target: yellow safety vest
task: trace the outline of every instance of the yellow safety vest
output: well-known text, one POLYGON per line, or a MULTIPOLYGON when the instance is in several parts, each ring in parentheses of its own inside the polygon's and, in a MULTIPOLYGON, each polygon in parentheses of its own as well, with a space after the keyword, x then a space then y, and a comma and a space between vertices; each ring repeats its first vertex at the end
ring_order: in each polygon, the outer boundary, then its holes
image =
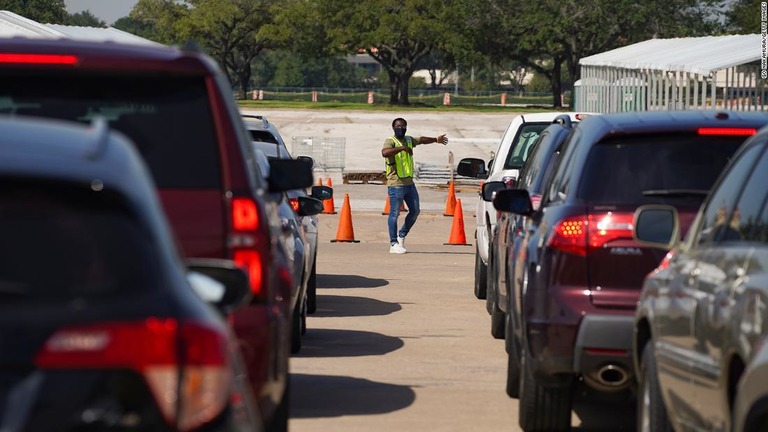
MULTIPOLYGON (((395 161, 394 168, 396 171, 399 178, 413 177, 413 159, 412 155, 405 151, 401 151, 394 156, 395 161)), ((412 136, 405 136, 405 144, 413 150, 412 136)), ((386 169, 386 174, 388 175, 392 172, 393 166, 388 163, 388 159, 385 159, 386 169)), ((396 147, 402 147, 403 145, 397 138, 391 137, 396 147)))

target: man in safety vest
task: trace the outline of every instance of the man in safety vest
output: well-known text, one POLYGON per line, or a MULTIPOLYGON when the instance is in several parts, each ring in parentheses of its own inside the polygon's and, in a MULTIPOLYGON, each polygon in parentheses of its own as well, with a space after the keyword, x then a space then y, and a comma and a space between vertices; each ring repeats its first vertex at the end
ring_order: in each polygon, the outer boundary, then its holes
POLYGON ((416 221, 420 211, 419 202, 419 195, 413 180, 414 165, 413 160, 413 147, 422 144, 436 143, 447 144, 448 140, 445 134, 435 137, 414 137, 406 135, 407 122, 402 118, 397 118, 391 123, 395 135, 386 139, 381 153, 385 160, 390 212, 388 218, 388 227, 391 247, 389 253, 405 254, 404 239, 416 221), (403 225, 398 232, 397 225, 400 209, 404 200, 409 211, 403 225))

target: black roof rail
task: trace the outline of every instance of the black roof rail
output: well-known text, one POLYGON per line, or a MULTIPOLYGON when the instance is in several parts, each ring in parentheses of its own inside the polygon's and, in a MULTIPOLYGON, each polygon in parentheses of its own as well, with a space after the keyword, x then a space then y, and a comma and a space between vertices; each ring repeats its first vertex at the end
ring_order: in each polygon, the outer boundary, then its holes
POLYGON ((559 115, 553 120, 552 124, 560 124, 569 129, 573 127, 572 121, 569 115, 565 114, 561 114, 563 115, 559 115))
POLYGON ((258 120, 262 122, 264 128, 267 129, 269 124, 269 121, 264 116, 260 115, 241 114, 242 119, 243 118, 252 118, 258 120))

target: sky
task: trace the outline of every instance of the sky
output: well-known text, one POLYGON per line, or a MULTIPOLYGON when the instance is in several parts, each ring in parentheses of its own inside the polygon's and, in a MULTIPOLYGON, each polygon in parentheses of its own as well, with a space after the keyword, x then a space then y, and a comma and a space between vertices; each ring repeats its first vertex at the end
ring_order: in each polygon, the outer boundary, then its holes
POLYGON ((138 0, 65 0, 66 9, 70 13, 76 13, 88 10, 95 16, 110 25, 120 18, 127 16, 138 0))

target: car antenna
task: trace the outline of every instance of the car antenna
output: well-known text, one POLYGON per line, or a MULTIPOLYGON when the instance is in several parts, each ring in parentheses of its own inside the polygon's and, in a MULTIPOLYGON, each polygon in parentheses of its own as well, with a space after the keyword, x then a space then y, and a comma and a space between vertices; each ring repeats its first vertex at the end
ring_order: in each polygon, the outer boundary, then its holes
POLYGON ((109 131, 108 121, 103 116, 98 116, 93 118, 91 126, 94 132, 94 139, 91 146, 86 153, 86 158, 93 160, 98 158, 106 149, 108 141, 109 131))

